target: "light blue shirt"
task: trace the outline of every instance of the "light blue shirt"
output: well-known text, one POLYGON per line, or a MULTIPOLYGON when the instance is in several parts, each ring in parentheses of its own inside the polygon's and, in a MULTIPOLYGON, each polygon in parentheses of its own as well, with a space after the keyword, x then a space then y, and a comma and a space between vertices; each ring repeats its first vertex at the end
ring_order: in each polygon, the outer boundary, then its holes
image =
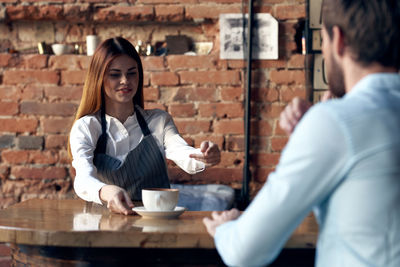
POLYGON ((267 182, 243 214, 236 220, 224 224, 216 228, 215 245, 226 265, 239 266, 261 266, 273 262, 292 233, 310 211, 314 210, 319 226, 319 236, 317 246, 316 267, 346 267, 369 266, 396 267, 400 266, 400 75, 386 73, 369 75, 358 82, 352 90, 341 99, 327 101, 316 105, 308 111, 296 128, 283 152, 276 170, 268 178, 267 182))

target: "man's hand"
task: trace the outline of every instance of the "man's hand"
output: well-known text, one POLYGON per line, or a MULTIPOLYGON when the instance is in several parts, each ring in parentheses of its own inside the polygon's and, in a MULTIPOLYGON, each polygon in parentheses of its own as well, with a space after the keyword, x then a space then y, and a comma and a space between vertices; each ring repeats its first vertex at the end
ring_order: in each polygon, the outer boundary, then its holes
POLYGON ((279 124, 280 127, 284 130, 287 135, 290 135, 294 130, 296 126, 302 117, 307 111, 311 106, 311 103, 298 97, 295 97, 286 107, 282 112, 280 115, 279 124))
POLYGON ((240 215, 240 211, 236 209, 232 209, 228 211, 224 211, 220 213, 214 211, 211 213, 212 219, 211 219, 207 217, 203 218, 203 222, 209 234, 213 237, 214 237, 216 229, 218 226, 229 221, 237 219, 240 215))
POLYGON ((215 165, 219 163, 221 158, 220 151, 218 147, 219 146, 215 144, 210 141, 203 141, 200 146, 200 151, 201 149, 202 154, 190 154, 189 157, 204 162, 207 166, 211 166, 215 165))
POLYGON ((132 209, 134 206, 128 194, 123 188, 113 185, 106 185, 101 188, 100 193, 100 198, 101 200, 106 202, 107 204, 107 208, 111 211, 115 213, 125 214, 123 215, 133 214, 133 210, 132 209))

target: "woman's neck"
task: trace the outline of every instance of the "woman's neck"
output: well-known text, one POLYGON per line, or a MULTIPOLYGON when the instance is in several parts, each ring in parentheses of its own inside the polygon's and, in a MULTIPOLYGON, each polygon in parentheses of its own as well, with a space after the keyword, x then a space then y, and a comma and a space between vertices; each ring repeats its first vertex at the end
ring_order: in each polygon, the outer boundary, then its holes
POLYGON ((128 117, 132 115, 134 112, 134 107, 133 103, 126 103, 126 105, 119 104, 117 105, 107 104, 106 102, 106 113, 111 116, 118 119, 121 123, 124 123, 128 117))

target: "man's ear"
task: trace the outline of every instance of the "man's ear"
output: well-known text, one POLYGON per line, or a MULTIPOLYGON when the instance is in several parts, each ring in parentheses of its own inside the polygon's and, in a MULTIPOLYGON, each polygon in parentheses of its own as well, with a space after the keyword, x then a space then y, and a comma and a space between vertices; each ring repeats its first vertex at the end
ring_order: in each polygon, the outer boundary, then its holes
POLYGON ((332 47, 333 51, 332 51, 334 56, 337 60, 343 57, 345 52, 345 39, 344 35, 342 31, 338 26, 334 26, 332 29, 332 47))

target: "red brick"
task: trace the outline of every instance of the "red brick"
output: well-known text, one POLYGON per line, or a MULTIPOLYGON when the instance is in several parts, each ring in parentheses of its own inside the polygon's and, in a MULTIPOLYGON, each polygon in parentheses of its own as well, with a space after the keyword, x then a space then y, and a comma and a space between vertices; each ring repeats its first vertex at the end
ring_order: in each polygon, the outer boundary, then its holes
POLYGON ((254 151, 261 152, 266 152, 270 150, 268 150, 269 144, 269 137, 271 136, 261 136, 251 135, 250 138, 250 147, 251 151, 256 152, 254 151))
POLYGON ((231 5, 196 5, 186 6, 185 13, 185 17, 188 19, 218 19, 220 14, 229 13, 241 13, 241 5, 239 4, 235 4, 231 5))
POLYGON ((283 70, 279 71, 277 70, 273 70, 271 71, 270 72, 270 81, 277 84, 284 84, 288 85, 293 84, 300 84, 304 85, 305 83, 305 72, 301 70, 283 70))
POLYGON ((94 15, 94 20, 99 21, 148 21, 153 19, 154 15, 153 6, 110 6, 112 7, 100 8, 94 15))
POLYGON ((61 84, 83 84, 85 80, 86 75, 86 71, 78 70, 72 70, 70 71, 62 71, 61 74, 61 84))
POLYGON ((232 118, 243 117, 244 114, 243 105, 242 103, 214 103, 212 104, 199 104, 199 113, 201 117, 211 117, 228 118, 232 118))
POLYGON ((192 176, 187 173, 181 169, 177 167, 169 165, 168 168, 168 175, 170 179, 171 183, 178 183, 187 182, 192 180, 192 176))
POLYGON ((191 103, 180 103, 178 104, 173 104, 169 105, 169 112, 172 116, 173 117, 193 117, 196 113, 196 111, 193 104, 191 103))
MULTIPOLYGON (((71 163, 71 159, 69 157, 67 150, 66 150, 67 148, 65 147, 65 150, 59 150, 59 163, 62 164, 68 164, 70 167, 71 163)), ((74 175, 75 177, 75 174, 74 175)))
POLYGON ((280 104, 269 104, 271 105, 266 105, 263 107, 265 108, 260 111, 261 118, 268 118, 266 119, 275 118, 279 118, 282 111, 284 110, 285 106, 284 106, 280 104))
POLYGON ((3 84, 22 84, 27 83, 50 84, 58 84, 59 80, 60 80, 59 73, 55 71, 43 70, 5 70, 3 77, 3 84))
POLYGON ((3 244, 0 244, 0 256, 10 256, 11 252, 11 248, 7 245, 3 244))
MULTIPOLYGON (((252 65, 252 69, 259 68, 263 69, 264 68, 282 68, 286 67, 286 63, 287 61, 283 59, 280 59, 276 60, 253 60, 252 65)), ((228 67, 234 69, 242 69, 247 67, 247 62, 244 60, 228 60, 227 63, 228 63, 228 67)))
POLYGON ((220 135, 196 135, 194 138, 194 146, 196 147, 200 147, 201 143, 204 141, 210 141, 218 146, 221 151, 223 149, 224 137, 220 135))
MULTIPOLYGON (((77 4, 64 4, 63 7, 63 17, 64 17, 66 21, 72 22, 84 22, 88 20, 90 15, 90 4, 86 3, 81 3, 77 4)), ((65 2, 64 0, 60 0, 58 1, 65 2)), ((75 0, 69 0, 72 2, 75 0)))
POLYGON ((304 69, 305 67, 305 55, 299 54, 293 54, 290 58, 288 62, 288 68, 291 69, 304 69))
POLYGON ((155 8, 155 20, 158 21, 162 21, 173 22, 182 21, 184 17, 184 9, 182 5, 156 5, 155 8))
POLYGON ((144 69, 147 71, 160 71, 165 69, 164 62, 164 58, 166 57, 154 56, 147 56, 142 58, 143 69, 144 69))
POLYGON ((244 157, 244 153, 242 152, 235 152, 237 153, 230 152, 226 152, 222 151, 221 154, 221 161, 218 165, 218 166, 223 167, 243 167, 244 157))
POLYGON ((240 71, 183 71, 179 73, 181 80, 181 84, 219 84, 236 85, 240 84, 240 71))
POLYGON ((291 102, 293 98, 298 97, 303 98, 301 99, 306 99, 307 93, 307 92, 305 88, 299 88, 295 87, 297 88, 282 88, 280 92, 280 100, 286 103, 287 103, 291 102))
POLYGON ((226 60, 228 68, 231 69, 243 69, 247 67, 247 62, 244 60, 226 60))
POLYGON ((258 120, 260 121, 252 121, 250 131, 251 131, 251 135, 262 136, 270 136, 272 133, 272 127, 270 122, 262 120, 258 120))
POLYGON ((201 88, 195 87, 197 88, 180 88, 178 89, 173 97, 173 101, 202 101, 213 102, 217 101, 217 90, 214 88, 201 88))
POLYGON ((221 100, 226 101, 243 101, 244 97, 244 89, 241 87, 228 87, 226 88, 222 88, 221 91, 221 100))
POLYGON ((40 115, 48 115, 69 116, 74 115, 76 109, 76 105, 71 103, 47 103, 27 102, 22 102, 20 105, 21 113, 23 114, 40 115))
POLYGON ((0 85, 0 99, 4 101, 4 100, 11 101, 17 101, 21 99, 21 89, 16 86, 12 86, 8 85, 9 86, 4 86, 0 85))
MULTIPOLYGON (((9 207, 10 206, 19 202, 16 197, 2 197, 4 198, 0 198, 0 209, 4 209, 9 207)), ((8 267, 12 266, 12 264, 11 259, 5 258, 1 261, 0 262, 0 266, 4 267, 8 267), (5 265, 2 265, 3 264, 5 265)))
POLYGON ((274 167, 279 163, 280 155, 279 153, 254 153, 256 154, 252 154, 252 162, 254 163, 258 166, 270 166, 274 167))
POLYGON ((254 180, 258 182, 259 183, 264 183, 266 182, 268 177, 275 169, 276 168, 267 167, 262 168, 258 167, 260 168, 256 168, 253 175, 254 175, 254 180))
POLYGON ((267 74, 266 76, 266 71, 263 69, 256 69, 251 72, 252 79, 252 87, 266 87, 264 86, 268 83, 267 74))
POLYGON ((176 73, 168 72, 159 72, 155 73, 151 73, 151 78, 150 76, 151 84, 154 85, 162 85, 166 86, 177 85, 179 84, 179 78, 177 74, 176 73))
POLYGON ((30 151, 29 154, 29 163, 38 164, 47 164, 49 165, 54 164, 58 162, 58 155, 56 152, 52 151, 30 151))
POLYGON ((0 119, 0 132, 7 132, 18 133, 31 132, 29 133, 35 132, 37 127, 38 123, 37 119, 0 119))
POLYGON ((0 165, 0 180, 6 180, 8 178, 10 169, 9 170, 9 166, 8 164, 6 165, 0 165))
POLYGON ((204 69, 208 70, 211 69, 215 69, 215 62, 211 60, 209 56, 197 56, 177 55, 171 55, 167 57, 168 63, 168 67, 173 71, 185 69, 204 69))
POLYGON ((199 0, 128 0, 132 3, 136 3, 153 4, 178 4, 176 3, 185 4, 194 4, 198 3, 199 0))
POLYGON ((206 2, 213 3, 228 4, 233 3, 240 3, 243 1, 241 0, 201 0, 201 3, 208 3, 206 2))
POLYGON ((149 72, 144 71, 143 83, 143 87, 144 86, 146 87, 150 85, 150 77, 151 73, 149 72))
POLYGON ((297 19, 301 19, 306 17, 306 5, 304 4, 295 4, 291 5, 277 5, 275 11, 275 16, 278 20, 297 19))
POLYGON ((166 108, 164 104, 160 103, 148 102, 146 102, 144 103, 145 109, 160 109, 166 111, 166 108))
POLYGON ((14 102, 2 102, 1 100, 0 105, 0 115, 5 115, 7 116, 14 115, 18 114, 18 103, 14 102))
POLYGON ((45 118, 47 119, 42 119, 42 124, 43 132, 46 133, 69 133, 70 130, 72 126, 72 118, 64 119, 57 119, 51 118, 49 119, 45 118))
POLYGON ((48 5, 33 6, 31 5, 18 5, 16 6, 7 6, 6 8, 7 18, 10 20, 58 20, 62 18, 62 6, 48 5))
POLYGON ((242 136, 228 136, 226 142, 226 149, 229 151, 244 151, 244 137, 242 136))
POLYGON ((288 137, 274 137, 270 139, 271 143, 271 150, 275 152, 279 152, 283 150, 284 146, 285 147, 288 140, 288 137))
POLYGON ((17 166, 13 166, 11 169, 11 174, 14 178, 19 179, 63 179, 66 177, 67 173, 65 168, 63 167, 39 167, 17 166))
POLYGON ((299 26, 298 23, 299 22, 283 21, 285 22, 281 22, 279 26, 280 26, 279 31, 280 31, 279 36, 280 34, 280 38, 288 36, 292 37, 291 38, 295 36, 297 27, 299 26))
POLYGON ((12 164, 23 164, 28 162, 29 155, 29 151, 25 150, 6 150, 1 152, 2 160, 3 160, 7 163, 12 164))
POLYGON ((86 71, 88 64, 86 61, 89 57, 80 55, 61 55, 57 56, 50 56, 49 59, 49 68, 55 70, 77 70, 81 69, 86 71))
POLYGON ((193 134, 206 133, 210 131, 210 122, 208 121, 199 121, 189 120, 191 121, 185 120, 178 120, 180 119, 174 121, 178 129, 181 134, 193 134))
POLYGON ((42 85, 34 84, 28 84, 27 86, 22 89, 21 95, 21 99, 24 100, 42 100, 44 95, 43 92, 43 87, 42 85))
POLYGON ((45 144, 45 149, 58 148, 66 148, 68 143, 68 136, 64 135, 46 135, 45 144))
POLYGON ((279 93, 276 88, 259 88, 253 87, 251 97, 252 101, 264 103, 267 102, 275 102, 279 100, 279 93))
POLYGON ((0 53, 0 67, 7 67, 9 64, 9 62, 12 57, 12 55, 3 53, 0 53))
POLYGON ((208 168, 204 171, 193 175, 191 181, 193 182, 197 181, 201 181, 203 183, 219 183, 240 182, 242 181, 242 177, 243 171, 241 167, 231 168, 220 168, 216 166, 215 167, 209 168, 208 168))
POLYGON ((48 56, 46 55, 27 55, 23 57, 25 63, 25 67, 29 69, 42 69, 47 67, 48 56))
POLYGON ((69 100, 80 100, 82 96, 82 92, 83 86, 46 86, 48 87, 44 87, 45 97, 49 99, 50 101, 59 100, 64 100, 62 101, 69 100))
POLYGON ((244 132, 244 124, 243 120, 218 120, 220 121, 215 121, 213 126, 214 130, 214 133, 219 134, 243 134, 244 132))
POLYGON ((154 87, 146 87, 148 88, 144 88, 144 100, 147 101, 155 101, 159 100, 160 96, 160 92, 158 88, 154 87))

